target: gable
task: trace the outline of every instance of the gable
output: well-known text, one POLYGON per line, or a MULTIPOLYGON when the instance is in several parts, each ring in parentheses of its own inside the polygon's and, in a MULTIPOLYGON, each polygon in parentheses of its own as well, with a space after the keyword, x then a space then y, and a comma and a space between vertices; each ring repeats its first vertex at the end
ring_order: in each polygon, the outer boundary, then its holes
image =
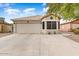
POLYGON ((41 18, 41 20, 46 19, 58 20, 62 19, 60 17, 60 16, 52 14, 48 14, 44 16, 41 18))

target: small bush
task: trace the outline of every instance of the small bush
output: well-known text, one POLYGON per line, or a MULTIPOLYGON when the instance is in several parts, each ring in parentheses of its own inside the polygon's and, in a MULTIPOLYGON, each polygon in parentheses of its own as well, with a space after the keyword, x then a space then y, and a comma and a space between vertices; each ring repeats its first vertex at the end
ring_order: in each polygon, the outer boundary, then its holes
POLYGON ((72 31, 76 34, 79 34, 79 29, 77 29, 79 28, 75 29, 72 31))
POLYGON ((77 29, 79 29, 78 27, 77 29))
POLYGON ((51 33, 52 32, 48 32, 49 36, 51 33))
POLYGON ((52 32, 55 34, 56 34, 56 31, 52 32))
POLYGON ((71 29, 70 32, 73 32, 74 30, 75 29, 71 29))

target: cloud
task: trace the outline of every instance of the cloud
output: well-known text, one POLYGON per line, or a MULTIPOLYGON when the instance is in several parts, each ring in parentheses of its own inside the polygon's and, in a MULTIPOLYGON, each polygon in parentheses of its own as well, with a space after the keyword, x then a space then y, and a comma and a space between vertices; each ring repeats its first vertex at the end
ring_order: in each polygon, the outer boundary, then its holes
POLYGON ((27 8, 24 10, 17 9, 9 8, 7 9, 5 9, 6 18, 7 16, 9 18, 10 16, 10 19, 18 17, 31 16, 36 15, 36 9, 34 8, 27 8))
POLYGON ((16 3, 0 3, 0 8, 6 9, 11 8, 13 7, 10 7, 16 3))
POLYGON ((46 6, 46 3, 43 3, 42 6, 46 6))
POLYGON ((15 18, 20 17, 21 11, 19 9, 7 8, 8 9, 4 9, 5 17, 6 20, 4 21, 11 23, 13 22, 9 19, 11 19, 15 18))
POLYGON ((45 8, 44 6, 43 11, 45 13, 48 11, 49 7, 47 7, 45 8))
MULTIPOLYGON (((38 14, 36 11, 36 8, 27 8, 23 10, 19 9, 14 8, 16 9, 12 8, 5 8, 4 11, 5 17, 10 23, 10 19, 18 18, 19 17, 23 17, 34 16, 38 14)), ((43 11, 39 12, 44 14, 47 10, 49 8, 44 8, 43 7, 43 11)))
POLYGON ((5 15, 6 21, 8 18, 8 21, 11 19, 18 17, 20 17, 21 11, 19 9, 15 9, 9 8, 7 9, 5 9, 4 13, 5 11, 5 15))
POLYGON ((5 12, 9 15, 15 15, 20 13, 20 10, 18 9, 6 9, 5 12))
POLYGON ((23 11, 25 12, 32 12, 36 10, 35 8, 28 8, 23 11))
POLYGON ((27 8, 23 11, 23 15, 24 13, 27 17, 28 16, 36 15, 36 9, 34 8, 27 8))
POLYGON ((0 7, 9 7, 11 5, 8 3, 0 3, 0 7))

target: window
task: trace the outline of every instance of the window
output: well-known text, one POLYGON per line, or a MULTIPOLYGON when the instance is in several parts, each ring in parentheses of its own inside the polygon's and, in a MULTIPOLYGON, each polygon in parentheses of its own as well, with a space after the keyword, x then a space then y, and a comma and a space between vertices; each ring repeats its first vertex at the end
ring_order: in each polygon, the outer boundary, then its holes
POLYGON ((51 25, 52 23, 52 29, 56 29, 56 21, 52 21, 51 25))
POLYGON ((42 22, 42 29, 45 29, 45 22, 42 22))
POLYGON ((51 29, 51 21, 48 21, 47 24, 47 29, 51 29))
POLYGON ((53 18, 51 15, 50 19, 52 20, 53 18))
POLYGON ((56 29, 56 21, 47 21, 47 29, 56 29))

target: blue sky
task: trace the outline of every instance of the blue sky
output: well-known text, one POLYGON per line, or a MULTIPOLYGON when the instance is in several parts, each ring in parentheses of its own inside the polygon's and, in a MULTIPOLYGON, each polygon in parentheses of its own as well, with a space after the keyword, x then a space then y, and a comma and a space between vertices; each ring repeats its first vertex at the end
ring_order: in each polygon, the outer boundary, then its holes
POLYGON ((37 15, 43 15, 47 12, 48 8, 47 6, 46 8, 46 3, 0 3, 0 17, 5 17, 5 21, 11 23, 11 20, 10 19, 21 17, 25 17, 37 15))

